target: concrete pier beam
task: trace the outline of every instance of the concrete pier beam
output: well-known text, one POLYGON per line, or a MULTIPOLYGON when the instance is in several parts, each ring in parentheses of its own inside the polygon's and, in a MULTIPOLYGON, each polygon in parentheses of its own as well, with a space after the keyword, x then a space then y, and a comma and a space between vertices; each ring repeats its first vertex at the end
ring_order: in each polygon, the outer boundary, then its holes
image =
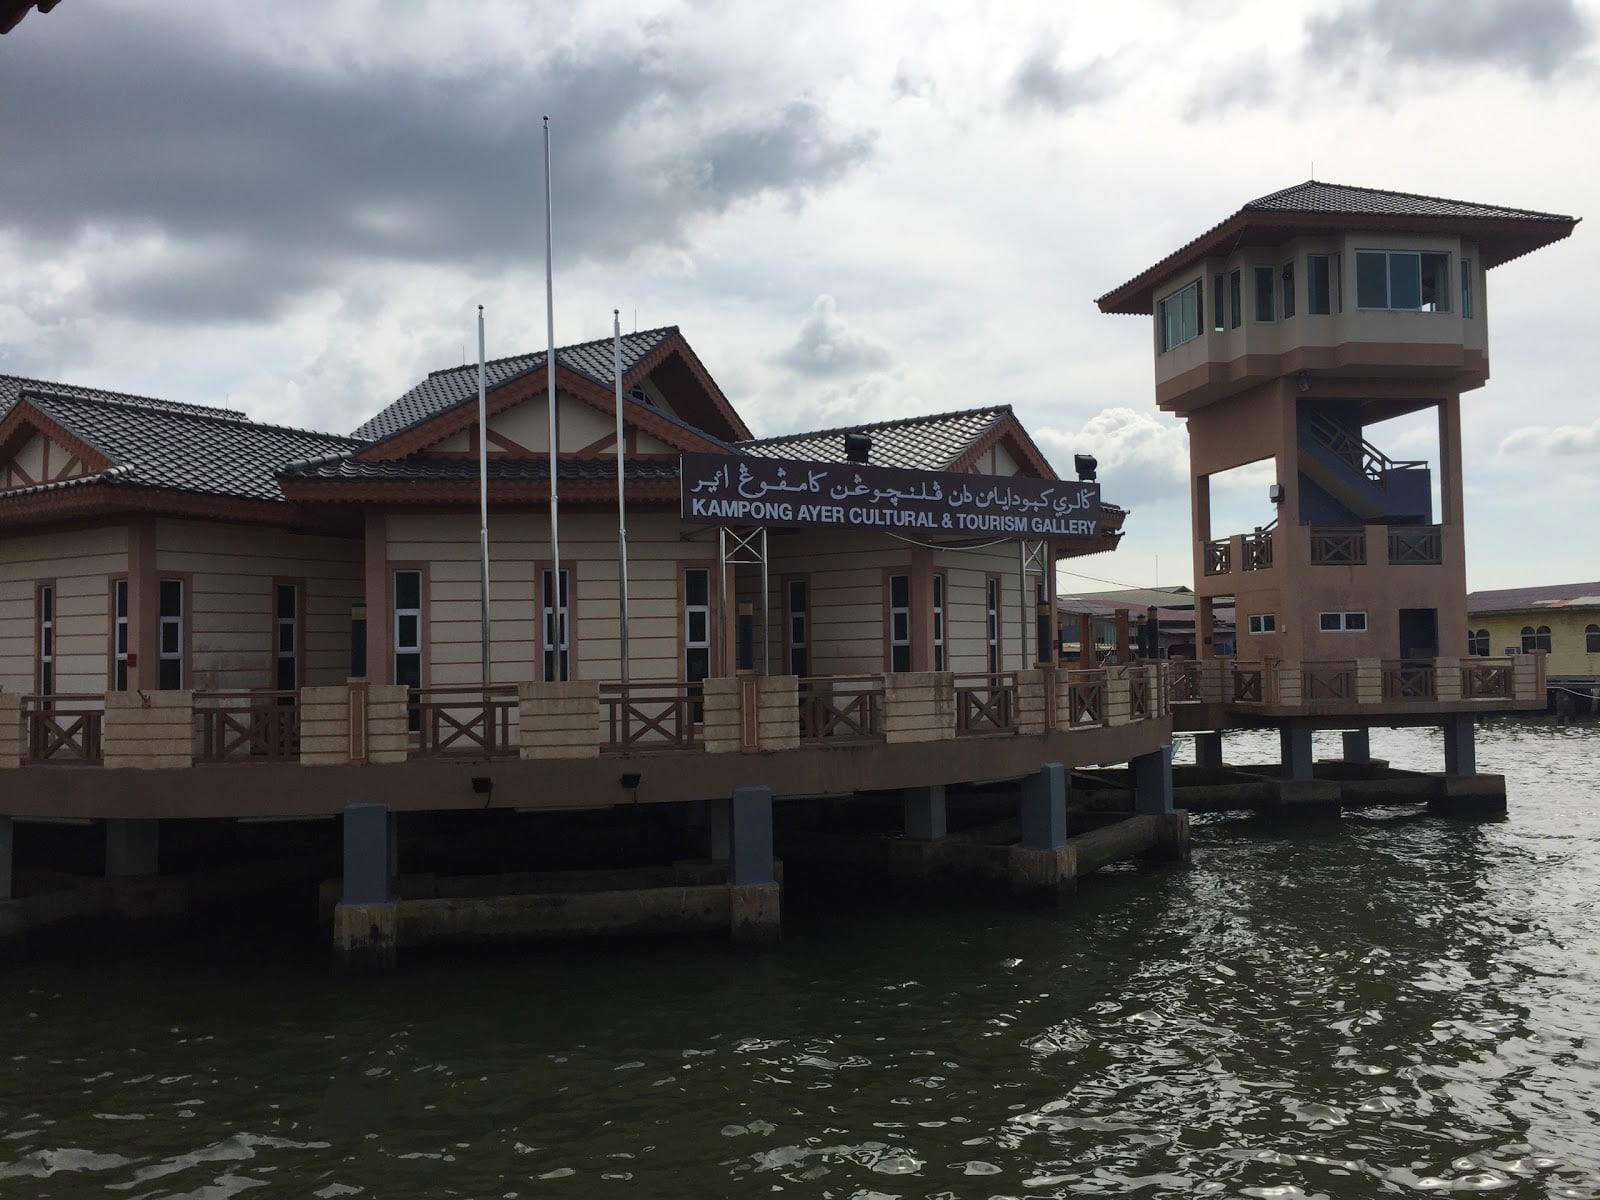
POLYGON ((154 819, 130 819, 116 818, 105 821, 105 874, 109 879, 158 875, 159 841, 159 821, 154 819))
POLYGON ((1343 762, 1365 764, 1371 763, 1370 736, 1368 729, 1361 729, 1342 732, 1343 762))
POLYGON ((1141 814, 1164 815, 1175 812, 1172 769, 1173 747, 1169 744, 1154 751, 1134 758, 1130 764, 1134 787, 1134 811, 1141 814))
POLYGON ((10 816, 0 816, 0 902, 11 900, 14 896, 14 822, 10 816))
POLYGON ((1201 731, 1195 735, 1195 746, 1196 766, 1213 770, 1221 770, 1224 764, 1223 753, 1223 739, 1221 731, 1201 731))
POLYGON ((720 806, 728 810, 731 840, 729 863, 730 906, 730 936, 736 945, 765 945, 778 941, 781 934, 780 894, 773 849, 773 793, 769 786, 737 787, 727 805, 713 805, 713 812, 720 806))
POLYGON ((1282 778, 1286 781, 1309 781, 1314 779, 1312 726, 1302 721, 1286 720, 1279 726, 1282 778))
POLYGON ((376 803, 348 804, 343 811, 343 898, 334 911, 334 936, 336 955, 342 966, 390 969, 395 965, 398 929, 398 906, 396 900, 397 846, 394 814, 387 805, 376 803))
POLYGON ((947 830, 945 787, 941 784, 927 787, 907 789, 903 792, 904 816, 904 836, 908 839, 920 842, 932 842, 946 836, 947 830))
POLYGON ((1067 829, 1068 773, 1061 763, 1046 763, 1034 774, 1023 781, 1020 800, 1021 846, 1031 849, 1054 850, 1066 845, 1067 829))
POLYGON ((1447 777, 1470 777, 1476 775, 1475 748, 1475 721, 1471 714, 1457 714, 1445 718, 1443 725, 1444 747, 1444 772, 1447 777))

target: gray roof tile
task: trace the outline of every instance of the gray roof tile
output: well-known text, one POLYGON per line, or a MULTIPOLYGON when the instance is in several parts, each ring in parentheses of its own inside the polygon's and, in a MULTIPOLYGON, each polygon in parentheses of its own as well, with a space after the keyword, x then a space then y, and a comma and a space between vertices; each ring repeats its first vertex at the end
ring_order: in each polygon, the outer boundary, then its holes
MULTIPOLYGON (((436 371, 355 430, 351 436, 362 441, 378 442, 477 396, 477 367, 476 363, 436 371)), ((613 339, 607 338, 557 348, 557 361, 609 387, 612 383, 613 339)), ((517 377, 544 368, 544 350, 489 361, 485 365, 485 387, 491 389, 517 377)), ((675 325, 622 335, 622 364, 624 374, 676 330, 675 325)))
POLYGON ((1600 608, 1600 581, 1552 585, 1470 592, 1467 597, 1467 612, 1473 615, 1571 607, 1576 608, 1600 608))
MULTIPOLYGON (((281 477, 295 479, 355 481, 476 481, 479 475, 477 459, 444 459, 413 456, 396 460, 368 462, 343 454, 310 461, 290 464, 279 472, 281 477)), ((491 458, 488 470, 492 481, 543 481, 549 478, 547 458, 529 459, 491 458)), ((591 459, 560 459, 561 480, 615 480, 615 459, 609 456, 591 459)), ((629 459, 626 464, 628 480, 673 480, 679 475, 677 459, 629 459)))
POLYGON ((1545 221, 1571 221, 1570 216, 1407 193, 1310 180, 1250 201, 1241 207, 1248 211, 1333 214, 1545 221))
POLYGON ((929 470, 947 470, 962 454, 1012 411, 1009 405, 1001 405, 962 411, 906 418, 819 431, 803 432, 737 443, 738 449, 760 456, 823 462, 845 462, 844 438, 847 433, 868 433, 873 440, 869 463, 882 466, 929 470))

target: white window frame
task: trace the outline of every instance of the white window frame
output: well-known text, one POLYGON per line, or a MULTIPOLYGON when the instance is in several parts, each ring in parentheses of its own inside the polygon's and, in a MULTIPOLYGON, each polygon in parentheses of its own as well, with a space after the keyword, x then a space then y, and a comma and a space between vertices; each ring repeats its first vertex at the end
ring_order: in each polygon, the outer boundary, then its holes
POLYGON ((1269 613, 1265 614, 1251 614, 1248 618, 1247 631, 1251 634, 1272 634, 1277 632, 1275 614, 1269 613))
POLYGON ((933 656, 933 670, 938 671, 948 670, 946 653, 945 620, 946 581, 943 573, 935 573, 932 578, 933 605, 932 612, 933 656))
POLYGON ((785 583, 786 637, 787 661, 789 669, 793 673, 796 651, 804 655, 806 668, 805 675, 810 675, 812 666, 809 639, 810 579, 790 579, 785 583), (794 602, 796 587, 802 589, 803 604, 797 607, 794 602))
POLYGON ((168 662, 177 662, 177 681, 172 690, 180 690, 186 686, 187 680, 186 659, 183 630, 187 599, 183 579, 168 577, 157 580, 157 607, 159 613, 161 606, 161 594, 167 584, 175 584, 178 590, 178 612, 174 614, 160 613, 158 628, 158 652, 157 687, 161 686, 161 664, 168 662), (174 649, 167 649, 167 630, 171 628, 174 649))
POLYGON ((1332 252, 1309 252, 1305 256, 1306 316, 1332 315, 1341 312, 1339 268, 1340 255, 1332 252), (1314 260, 1324 261, 1328 292, 1328 305, 1325 312, 1316 311, 1313 303, 1315 294, 1313 286, 1314 273, 1311 265, 1314 260))
POLYGON ((575 583, 570 568, 562 567, 553 581, 550 567, 541 567, 539 577, 540 599, 540 672, 545 683, 571 680, 571 612, 575 583), (552 581, 555 592, 554 612, 552 606, 552 581), (564 592, 565 603, 560 602, 564 592), (552 675, 552 666, 557 673, 552 675))
POLYGON ((1203 280, 1197 278, 1174 290, 1157 303, 1156 312, 1159 346, 1164 353, 1199 337, 1204 331, 1204 321, 1202 287, 1203 280), (1182 324, 1176 326, 1177 336, 1169 338, 1169 331, 1167 315, 1169 306, 1180 301, 1189 293, 1193 294, 1194 320, 1192 329, 1184 337, 1182 324))
POLYGON ((54 583, 42 583, 36 589, 37 641, 38 651, 38 676, 35 682, 41 695, 53 695, 56 689, 55 662, 55 640, 56 592, 54 583))
POLYGON ((1447 251, 1425 250, 1358 248, 1355 252, 1356 279, 1355 300, 1357 309, 1362 311, 1449 313, 1451 256, 1447 251), (1416 307, 1395 307, 1392 296, 1390 260, 1399 255, 1418 259, 1418 290, 1419 302, 1416 307), (1382 305, 1362 305, 1360 297, 1360 256, 1366 254, 1382 255, 1384 259, 1384 290, 1386 303, 1382 305), (1438 291, 1441 300, 1431 309, 1422 300, 1422 275, 1421 260, 1424 256, 1443 257, 1446 277, 1438 291))
POLYGON ((999 672, 1002 668, 1000 630, 1002 591, 1001 580, 995 576, 987 576, 985 583, 986 615, 986 649, 988 668, 990 672, 999 672))
POLYGON ((1252 305, 1252 319, 1258 323, 1275 323, 1278 315, 1277 301, 1278 285, 1278 269, 1270 264, 1253 264, 1252 275, 1253 284, 1252 305), (1268 310, 1266 317, 1262 315, 1263 300, 1265 300, 1268 310), (1265 273, 1266 287, 1262 287, 1263 273, 1265 273))
POLYGON ((911 576, 907 573, 889 574, 887 582, 889 624, 888 633, 888 670, 892 673, 911 670, 913 662, 911 632, 911 576), (895 579, 904 579, 907 603, 903 606, 894 605, 895 579), (896 667, 896 651, 903 648, 905 667, 896 667), (903 635, 896 632, 903 628, 903 635))
POLYGON ((684 570, 683 660, 680 664, 685 681, 689 678, 688 657, 691 650, 704 650, 706 654, 706 673, 709 678, 714 668, 714 657, 712 653, 713 632, 711 614, 711 568, 691 567, 684 570), (697 572, 704 574, 706 582, 706 601, 702 604, 689 604, 688 599, 687 577, 697 572), (693 636, 693 615, 701 615, 703 635, 698 639, 693 636))
POLYGON ((1472 259, 1463 257, 1459 260, 1461 315, 1463 319, 1474 319, 1473 305, 1474 297, 1472 287, 1472 259))
POLYGON ((397 590, 397 582, 401 575, 414 575, 417 580, 417 591, 418 601, 415 607, 401 607, 396 603, 393 609, 391 633, 391 666, 397 683, 399 675, 397 661, 400 654, 416 654, 418 659, 418 686, 421 686, 423 646, 424 637, 422 613, 422 572, 414 568, 400 568, 392 571, 390 581, 391 599, 397 590), (402 618, 409 616, 415 619, 415 642, 407 643, 402 641, 400 630, 402 618))
POLYGON ((302 589, 297 583, 277 582, 274 586, 274 659, 273 690, 295 690, 301 686, 299 653, 301 642, 302 589), (283 613, 281 597, 285 588, 293 595, 293 613, 286 617, 283 613), (282 688, 282 663, 290 662, 292 683, 289 689, 282 688), (283 648, 287 633, 288 649, 283 648))
POLYGON ((1368 613, 1364 610, 1346 610, 1342 611, 1329 611, 1319 613, 1319 632, 1328 633, 1357 632, 1364 633, 1368 631, 1368 613), (1330 617, 1335 619, 1333 624, 1327 623, 1330 617), (1359 618, 1354 624, 1351 618, 1359 618))

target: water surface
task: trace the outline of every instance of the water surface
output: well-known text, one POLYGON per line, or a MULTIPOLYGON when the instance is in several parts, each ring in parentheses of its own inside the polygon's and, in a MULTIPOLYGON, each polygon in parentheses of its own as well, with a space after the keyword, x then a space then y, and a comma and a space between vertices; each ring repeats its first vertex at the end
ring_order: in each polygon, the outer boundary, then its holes
MULTIPOLYGON (((1479 731, 1479 766, 1509 776, 1510 821, 1463 823, 1386 809, 1293 829, 1224 817, 1198 819, 1191 869, 1115 869, 1089 880, 1063 915, 863 896, 791 907, 782 948, 750 958, 714 942, 567 947, 412 958, 390 979, 343 983, 329 976, 325 946, 244 931, 158 947, 116 946, 7 964, 0 979, 0 1197, 737 1197, 1366 1196, 1492 1191, 1511 1196, 1600 1197, 1600 726, 1507 721, 1479 731)), ((1437 731, 1375 731, 1372 749, 1400 766, 1433 769, 1443 760, 1437 731)), ((1229 738, 1230 759, 1265 758, 1276 742, 1255 734, 1229 738)))

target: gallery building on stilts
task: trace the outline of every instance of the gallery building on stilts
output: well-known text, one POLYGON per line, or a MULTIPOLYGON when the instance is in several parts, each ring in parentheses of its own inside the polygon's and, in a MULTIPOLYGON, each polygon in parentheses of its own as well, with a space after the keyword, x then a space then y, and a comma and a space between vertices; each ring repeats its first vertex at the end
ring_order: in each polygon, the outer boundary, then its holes
POLYGON ((0 932, 71 916, 219 905, 248 884, 320 879, 341 948, 386 960, 398 945, 446 938, 715 927, 755 941, 778 933, 782 846, 822 855, 844 842, 900 877, 950 871, 1057 894, 1081 871, 1124 855, 1182 851, 1184 820, 1171 810, 1171 684, 1160 662, 1060 663, 1054 622, 1056 561, 1116 548, 1125 511, 1102 499, 1092 460, 1061 480, 1007 405, 768 438, 755 437, 676 327, 621 337, 621 457, 627 503, 627 659, 618 547, 618 419, 611 339, 559 349, 555 369, 560 556, 552 558, 548 377, 542 352, 487 363, 486 422, 480 423, 476 364, 434 372, 346 437, 264 425, 231 410, 0 376, 0 932), (488 670, 484 676, 478 502, 479 449, 487 452, 490 562, 488 670), (1127 764, 1128 786, 1102 795, 1093 816, 1074 798, 1073 769, 1127 764))

